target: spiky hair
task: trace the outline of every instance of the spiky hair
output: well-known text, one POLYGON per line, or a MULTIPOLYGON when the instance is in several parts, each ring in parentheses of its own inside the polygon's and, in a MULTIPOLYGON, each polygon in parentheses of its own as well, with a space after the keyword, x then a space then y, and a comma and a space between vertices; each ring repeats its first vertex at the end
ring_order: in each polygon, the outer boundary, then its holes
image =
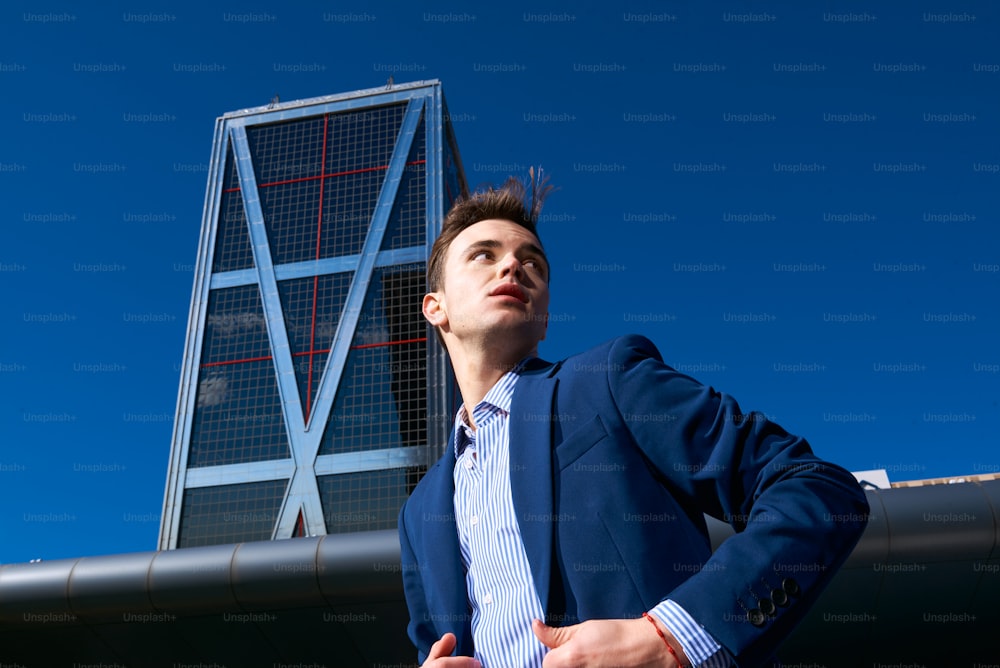
POLYGON ((500 187, 490 186, 459 198, 445 217, 441 231, 432 248, 427 268, 427 285, 429 291, 438 291, 443 281, 443 271, 448 248, 454 239, 465 229, 478 222, 491 219, 508 220, 528 230, 541 242, 536 228, 545 199, 553 189, 542 169, 530 167, 527 181, 511 175, 500 187))

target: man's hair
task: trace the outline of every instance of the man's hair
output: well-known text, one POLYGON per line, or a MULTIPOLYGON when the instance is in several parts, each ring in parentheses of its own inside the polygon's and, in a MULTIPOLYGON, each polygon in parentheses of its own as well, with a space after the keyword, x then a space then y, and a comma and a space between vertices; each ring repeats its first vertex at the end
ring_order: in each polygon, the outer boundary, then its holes
POLYGON ((441 232, 433 244, 427 268, 427 287, 430 292, 438 291, 443 283, 445 261, 448 249, 453 241, 462 231, 479 222, 492 219, 511 221, 532 233, 541 242, 536 227, 544 200, 552 189, 540 168, 536 171, 531 167, 527 183, 511 175, 498 189, 492 186, 461 197, 455 203, 445 217, 441 232))

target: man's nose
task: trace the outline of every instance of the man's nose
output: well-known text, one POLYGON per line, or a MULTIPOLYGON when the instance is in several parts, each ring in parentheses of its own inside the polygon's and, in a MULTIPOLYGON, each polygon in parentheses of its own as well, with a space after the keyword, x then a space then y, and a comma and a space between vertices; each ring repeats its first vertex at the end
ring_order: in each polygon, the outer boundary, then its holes
POLYGON ((515 257, 513 253, 508 253, 501 261, 498 266, 498 269, 500 277, 504 277, 512 274, 516 277, 520 277, 522 275, 523 267, 519 260, 515 257))

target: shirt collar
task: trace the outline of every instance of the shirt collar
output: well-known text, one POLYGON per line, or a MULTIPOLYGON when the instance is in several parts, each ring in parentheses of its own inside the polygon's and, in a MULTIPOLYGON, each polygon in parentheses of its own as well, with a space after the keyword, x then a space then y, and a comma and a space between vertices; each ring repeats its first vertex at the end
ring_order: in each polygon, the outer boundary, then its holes
MULTIPOLYGON (((473 408, 473 414, 479 418, 478 423, 480 427, 489 420, 490 416, 501 414, 505 416, 509 415, 514 388, 518 379, 526 364, 533 358, 527 357, 518 362, 513 368, 501 377, 487 393, 480 403, 473 408)), ((469 443, 468 433, 472 430, 468 423, 468 412, 464 402, 457 411, 453 429, 455 456, 457 460, 469 443)))

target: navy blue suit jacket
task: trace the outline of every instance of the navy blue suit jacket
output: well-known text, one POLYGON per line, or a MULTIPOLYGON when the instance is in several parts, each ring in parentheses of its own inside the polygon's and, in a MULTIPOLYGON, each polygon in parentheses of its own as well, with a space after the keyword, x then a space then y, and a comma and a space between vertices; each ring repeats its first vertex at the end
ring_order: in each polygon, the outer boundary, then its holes
MULTIPOLYGON (((668 597, 677 602, 715 638, 740 666, 759 664, 770 656, 849 554, 866 525, 868 508, 864 493, 848 471, 817 458, 804 439, 790 434, 758 413, 743 414, 734 400, 666 366, 652 343, 638 335, 619 338, 556 364, 532 359, 516 384, 510 415, 510 464, 513 501, 535 586, 550 624, 567 625, 591 619, 635 618, 668 597), (728 521, 738 531, 712 554, 703 513, 728 521)), ((408 630, 422 663, 433 642, 449 631, 458 636, 457 655, 473 655, 470 615, 454 517, 453 450, 450 443, 440 460, 428 471, 402 509, 399 523, 404 587, 411 618, 408 630)))

